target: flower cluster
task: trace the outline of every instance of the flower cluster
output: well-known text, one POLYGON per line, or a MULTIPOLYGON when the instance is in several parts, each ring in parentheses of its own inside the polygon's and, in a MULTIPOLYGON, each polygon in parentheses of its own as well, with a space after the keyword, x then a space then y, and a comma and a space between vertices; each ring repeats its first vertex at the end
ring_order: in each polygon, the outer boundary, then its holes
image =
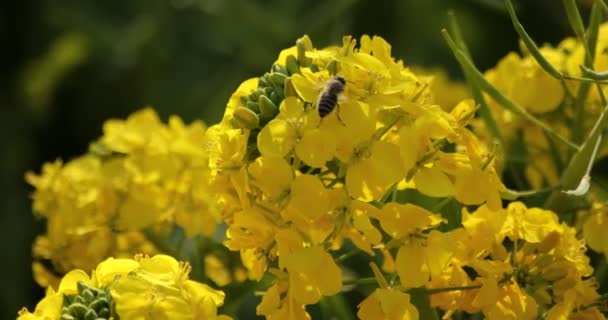
MULTIPOLYGON (((589 132, 604 107, 596 85, 581 85, 580 81, 558 79, 547 73, 529 52, 524 50, 522 55, 512 52, 499 61, 496 66, 485 73, 486 78, 506 96, 539 119, 549 124, 554 131, 577 142, 581 141, 583 134, 589 132), (582 111, 587 116, 581 117, 582 111)), ((562 171, 568 158, 568 149, 562 145, 554 145, 543 131, 528 120, 504 108, 492 98, 487 97, 489 106, 498 126, 506 141, 505 149, 512 150, 525 145, 526 153, 521 159, 504 159, 513 163, 525 166, 525 176, 532 187, 537 188, 557 185, 562 171)), ((585 59, 585 49, 582 43, 573 38, 567 38, 554 47, 547 45, 540 49, 540 54, 558 71, 569 76, 582 76, 581 66, 585 59)), ((605 53, 608 46, 608 24, 602 24, 599 29, 598 39, 593 69, 604 70, 608 68, 608 57, 605 53)), ((608 150, 605 146, 598 154, 605 155, 608 150)), ((480 128, 479 133, 483 136, 489 134, 480 128)))
MULTIPOLYGON (((124 319, 215 319, 224 294, 188 279, 189 267, 168 256, 100 261, 107 257, 162 251, 150 243, 150 234, 177 225, 189 236, 214 234, 217 223, 225 223, 225 247, 239 254, 249 279, 258 281, 264 293, 255 311, 268 319, 311 319, 310 306, 349 289, 350 285, 371 285, 358 305, 358 316, 363 319, 424 319, 437 309, 445 319, 474 313, 489 319, 603 319, 606 299, 599 294, 587 248, 607 253, 608 239, 603 232, 607 211, 600 201, 578 213, 584 241, 575 227, 564 222, 555 212, 517 202, 505 202, 509 194, 499 175, 501 163, 512 170, 513 160, 486 146, 489 138, 475 116, 478 107, 459 86, 450 87, 442 78, 419 74, 392 56, 390 44, 378 36, 344 37, 341 46, 318 49, 306 35, 281 52, 267 74, 242 82, 230 98, 221 122, 206 128, 199 121, 187 126, 174 116, 165 126, 149 108, 122 120, 107 121, 103 136, 86 155, 66 163, 46 164, 41 175, 28 174, 27 180, 36 187, 33 210, 48 220, 47 234, 35 241, 34 256, 52 261, 55 269, 63 273, 75 268, 96 269, 91 280, 81 270, 67 273, 60 285, 51 285, 33 314, 22 310, 21 319, 54 318, 110 317, 116 314, 124 319), (371 277, 352 279, 355 272, 347 259, 356 255, 369 261, 371 277)), ((567 133, 576 110, 570 91, 583 89, 580 83, 561 81, 547 74, 531 56, 507 55, 485 78, 528 113, 540 116, 558 132, 567 133)), ((561 176, 555 156, 565 159, 573 151, 554 145, 542 127, 532 126, 526 119, 503 109, 489 95, 486 99, 508 146, 523 142, 533 160, 526 165, 526 175, 533 187, 557 182, 561 176)), ((579 43, 569 38, 557 48, 542 48, 541 53, 561 71, 580 76, 571 66, 582 63, 579 43)), ((217 256, 196 256, 216 285, 227 285, 233 277, 217 256)), ((33 265, 41 285, 53 283, 41 263, 33 265)), ((586 100, 593 110, 599 110, 601 95, 591 89, 586 100)), ((602 27, 598 47, 603 49, 604 32, 602 27)))
POLYGON ((37 305, 35 311, 31 313, 24 308, 19 313, 18 320, 53 319, 108 319, 112 318, 135 319, 209 319, 227 320, 231 318, 217 314, 217 308, 223 304, 225 294, 205 285, 188 279, 190 267, 187 263, 179 262, 170 256, 156 255, 152 257, 137 256, 133 259, 119 259, 109 258, 98 265, 89 277, 87 273, 78 269, 68 272, 61 280, 57 287, 49 286, 45 297, 37 305))
MULTIPOLYGON (((308 37, 300 38, 294 47, 282 51, 270 72, 260 78, 245 81, 230 98, 223 121, 207 130, 212 183, 225 207, 222 215, 226 217, 228 226, 226 247, 239 251, 252 279, 260 279, 268 268, 278 279, 264 298, 257 312, 273 319, 289 314, 306 317, 304 306, 318 302, 321 297, 337 294, 341 288, 341 271, 330 252, 339 250, 347 238, 361 250, 373 255, 372 247, 381 244, 382 236, 373 221, 378 221, 388 234, 396 238, 407 237, 437 226, 443 220, 419 207, 390 201, 390 195, 409 187, 431 197, 453 197, 463 204, 480 205, 485 203, 494 210, 501 207, 499 191, 505 190, 493 167, 493 156, 466 127, 475 107, 465 100, 448 113, 432 102, 428 77, 419 77, 391 56, 390 45, 381 38, 363 36, 358 47, 355 39, 346 36, 341 47, 315 49, 308 37), (321 117, 316 102, 320 95, 326 94, 324 86, 337 74, 345 80, 343 97, 332 97, 339 101, 328 115, 321 117)), ((426 281, 414 275, 412 281, 422 284, 426 281)))
POLYGON ((433 304, 447 310, 463 310, 472 313, 481 311, 489 319, 535 319, 540 315, 547 319, 560 319, 573 318, 598 319, 602 315, 595 304, 599 299, 596 282, 590 277, 593 271, 585 254, 586 244, 577 238, 575 229, 559 221, 556 213, 538 208, 527 208, 522 202, 513 202, 506 208, 495 212, 484 206, 471 213, 464 210, 462 220, 463 228, 454 230, 450 233, 451 243, 456 244, 448 267, 432 281, 430 287, 465 286, 479 286, 479 290, 438 293, 430 298, 433 304))
POLYGON ((72 269, 90 270, 109 256, 130 257, 137 253, 152 254, 159 251, 144 233, 149 232, 163 233, 172 223, 182 226, 188 235, 213 235, 219 218, 211 215, 212 195, 208 190, 206 182, 209 174, 206 146, 204 142, 205 126, 199 121, 186 126, 178 117, 172 117, 167 125, 161 123, 155 112, 150 109, 145 109, 132 115, 126 120, 110 120, 104 124, 104 134, 99 141, 93 144, 89 153, 64 164, 60 161, 45 164, 40 175, 27 173, 27 181, 35 187, 33 210, 47 221, 47 233, 43 236, 39 236, 34 245, 33 256, 41 261, 35 262, 33 268, 37 282, 43 286, 57 283, 56 273, 62 274, 72 269), (50 261, 52 268, 46 268, 44 261, 50 261))

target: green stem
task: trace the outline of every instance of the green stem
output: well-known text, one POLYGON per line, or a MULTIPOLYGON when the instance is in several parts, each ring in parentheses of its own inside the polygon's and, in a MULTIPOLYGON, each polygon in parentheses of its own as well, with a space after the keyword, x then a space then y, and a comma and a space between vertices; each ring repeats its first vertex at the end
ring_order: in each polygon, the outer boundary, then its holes
POLYGON ((399 115, 390 123, 381 128, 376 132, 375 131, 374 135, 371 140, 379 140, 393 127, 404 117, 401 115, 399 115))
POLYGON ((453 291, 458 291, 473 290, 478 289, 482 287, 482 285, 472 285, 468 286, 464 286, 448 287, 440 288, 426 289, 425 292, 430 295, 435 294, 453 291))
POLYGON ((605 13, 608 15, 608 7, 604 1, 605 0, 598 0, 600 1, 596 1, 596 3, 599 3, 605 13))
POLYGON ((502 192, 501 193, 501 198, 507 200, 515 200, 522 197, 529 197, 538 195, 538 194, 551 192, 560 188, 559 184, 558 186, 553 186, 537 190, 522 190, 522 191, 507 189, 506 191, 502 192))
POLYGON ((336 262, 342 262, 347 259, 358 254, 358 253, 362 251, 357 248, 355 248, 345 253, 336 258, 335 259, 336 262))
MULTIPOLYGON (((463 69, 464 74, 467 82, 471 88, 471 92, 475 101, 479 104, 479 114, 492 136, 502 144, 505 142, 504 138, 500 132, 491 111, 484 98, 481 90, 475 81, 472 81, 471 76, 467 71, 463 69)), ((463 36, 455 15, 451 10, 448 14, 448 24, 450 31, 454 36, 455 41, 463 52, 465 56, 471 59, 470 53, 463 36)))
POLYGON ((432 208, 431 212, 436 213, 438 212, 450 202, 453 198, 451 197, 447 197, 443 199, 442 198, 441 202, 440 202, 432 208))
POLYGON ((389 288, 388 283, 385 278, 379 267, 373 261, 369 263, 369 264, 373 272, 375 281, 377 282, 380 288, 389 288))
MULTIPOLYGON (((588 69, 593 70, 593 63, 595 56, 595 52, 597 44, 599 25, 602 19, 602 15, 597 5, 594 4, 590 17, 590 23, 586 33, 580 34, 576 33, 585 49, 585 54, 584 63, 581 67, 588 69)), ((576 143, 580 143, 584 137, 583 128, 583 122, 585 114, 585 104, 589 91, 591 87, 591 83, 581 83, 575 101, 575 114, 572 126, 572 138, 576 143)), ((578 19, 574 18, 577 21, 581 19, 575 4, 570 0, 563 0, 567 4, 567 11, 572 11, 568 16, 578 16, 578 19)), ((602 103, 606 103, 600 84, 596 82, 597 89, 600 95, 602 103)), ((578 22, 571 22, 571 24, 578 24, 578 22)))
POLYGON ((495 87, 478 71, 474 65, 462 52, 457 46, 452 38, 446 30, 442 30, 442 34, 447 42, 456 58, 464 69, 466 69, 472 77, 473 81, 477 82, 481 89, 487 93, 506 109, 516 114, 521 116, 540 128, 554 138, 563 143, 573 150, 579 150, 580 147, 562 137, 546 124, 526 111, 523 107, 506 97, 495 87))
POLYGON ((375 284, 377 283, 376 278, 372 277, 368 277, 370 278, 363 278, 359 279, 347 280, 343 281, 343 286, 352 285, 364 285, 375 284))

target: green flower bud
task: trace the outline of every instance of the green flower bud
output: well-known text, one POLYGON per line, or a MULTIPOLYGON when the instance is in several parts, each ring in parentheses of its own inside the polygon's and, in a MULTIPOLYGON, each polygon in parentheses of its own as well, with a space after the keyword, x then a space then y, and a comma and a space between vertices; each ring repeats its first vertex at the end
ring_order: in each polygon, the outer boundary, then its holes
POLYGON ((102 309, 103 307, 107 307, 109 304, 108 300, 107 300, 104 298, 100 298, 93 301, 89 304, 89 306, 90 308, 97 311, 102 309))
POLYGON ((234 111, 233 118, 233 125, 239 128, 243 128, 251 130, 259 127, 260 120, 255 112, 247 108, 243 107, 239 107, 234 111))
POLYGON ((79 303, 72 303, 68 308, 69 313, 77 318, 83 318, 87 312, 90 309, 83 304, 79 303))
POLYGON ((286 59, 286 67, 289 75, 292 75, 300 72, 298 63, 296 59, 293 55, 289 55, 286 59))
MULTIPOLYGON (((265 116, 266 117, 273 117, 278 113, 278 109, 276 105, 266 96, 260 96, 259 101, 258 101, 261 114, 265 116)), ((272 94, 270 94, 276 97, 276 93, 272 92, 272 94)))
POLYGON ((330 75, 336 75, 338 71, 338 67, 337 62, 336 60, 332 60, 327 64, 326 68, 328 71, 330 75))
MULTIPOLYGON (((258 101, 248 101, 246 104, 246 108, 247 108, 255 113, 260 112, 259 106, 257 102, 258 101)), ((261 97, 262 95, 258 96, 261 97)))
POLYGON ((268 86, 268 81, 267 81, 265 76, 263 76, 259 78, 258 86, 260 87, 264 87, 268 86))
POLYGON ((287 76, 280 73, 273 73, 269 75, 269 78, 271 82, 278 86, 283 87, 286 79, 287 79, 287 76))
POLYGON ((86 284, 86 283, 82 281, 78 281, 77 284, 77 289, 79 293, 81 293, 87 289, 91 288, 86 284))
POLYGON ((80 294, 84 299, 86 302, 90 302, 94 300, 95 298, 95 294, 91 291, 93 290, 86 289, 85 290, 80 293, 80 294))
MULTIPOLYGON (((276 105, 280 104, 280 103, 284 98, 285 97, 279 96, 279 94, 275 91, 270 94, 270 100, 276 105)), ((281 94, 282 96, 282 93, 281 94)))
POLYGON ((268 96, 274 91, 272 87, 266 87, 262 90, 264 90, 264 95, 268 96))
POLYGON ((98 316, 102 318, 109 318, 111 314, 110 309, 106 307, 102 307, 98 312, 98 316))
POLYGON ((296 96, 297 98, 297 93, 295 89, 291 80, 291 78, 287 78, 285 81, 284 86, 284 97, 296 96))
POLYGON ((273 73, 279 73, 287 76, 288 74, 286 68, 278 64, 273 64, 272 68, 271 69, 273 73))
POLYGON ((96 320, 98 317, 97 313, 93 310, 91 309, 90 308, 86 314, 85 313, 84 320, 96 320))
POLYGON ((305 67, 310 65, 312 63, 312 59, 308 57, 305 56, 306 51, 312 50, 312 44, 309 38, 308 37, 304 37, 302 38, 301 38, 296 41, 297 55, 297 59, 300 65, 305 67))
POLYGON ((251 93, 248 97, 249 101, 257 101, 259 94, 257 91, 255 91, 251 93))
POLYGON ((62 314, 60 319, 63 320, 76 320, 76 317, 73 316, 67 313, 64 313, 62 314))

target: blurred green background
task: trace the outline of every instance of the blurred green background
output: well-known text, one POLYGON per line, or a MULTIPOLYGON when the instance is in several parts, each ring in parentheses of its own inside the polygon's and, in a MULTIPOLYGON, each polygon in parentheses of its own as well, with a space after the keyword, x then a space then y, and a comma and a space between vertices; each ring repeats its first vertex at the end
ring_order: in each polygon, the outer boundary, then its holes
MULTIPOLYGON (((440 36, 440 29, 446 25, 446 12, 451 9, 456 13, 477 65, 483 70, 492 66, 507 52, 518 48, 517 39, 501 0, 413 0, 253 1, 211 0, 55 1, 3 1, 0 5, 0 89, 1 193, 0 243, 5 247, 1 264, 3 278, 0 293, 0 319, 11 319, 22 306, 33 307, 44 292, 32 282, 30 248, 35 235, 43 230, 45 224, 32 216, 28 194, 31 190, 22 177, 27 170, 39 171, 43 162, 58 158, 69 159, 86 151, 88 143, 100 135, 102 122, 111 117, 123 117, 144 106, 153 106, 164 118, 177 113, 187 121, 200 118, 211 124, 219 120, 228 97, 241 81, 267 72, 281 49, 291 46, 302 34, 309 34, 317 47, 341 43, 342 34, 379 34, 393 45, 393 55, 411 65, 446 68, 454 79, 460 78, 458 66, 440 36)), ((520 18, 532 36, 539 42, 556 43, 570 32, 560 2, 553 0, 522 0, 517 2, 520 18)))

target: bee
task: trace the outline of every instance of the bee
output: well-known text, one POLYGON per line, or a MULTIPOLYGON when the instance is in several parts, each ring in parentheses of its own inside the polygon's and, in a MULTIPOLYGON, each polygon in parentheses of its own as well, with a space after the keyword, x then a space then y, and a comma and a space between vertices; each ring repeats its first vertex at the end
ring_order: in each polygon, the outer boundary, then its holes
POLYGON ((346 80, 342 77, 336 74, 332 79, 328 81, 323 90, 320 94, 317 101, 317 110, 320 117, 323 118, 333 111, 333 109, 337 106, 338 102, 338 98, 340 94, 344 92, 345 88, 346 80))

